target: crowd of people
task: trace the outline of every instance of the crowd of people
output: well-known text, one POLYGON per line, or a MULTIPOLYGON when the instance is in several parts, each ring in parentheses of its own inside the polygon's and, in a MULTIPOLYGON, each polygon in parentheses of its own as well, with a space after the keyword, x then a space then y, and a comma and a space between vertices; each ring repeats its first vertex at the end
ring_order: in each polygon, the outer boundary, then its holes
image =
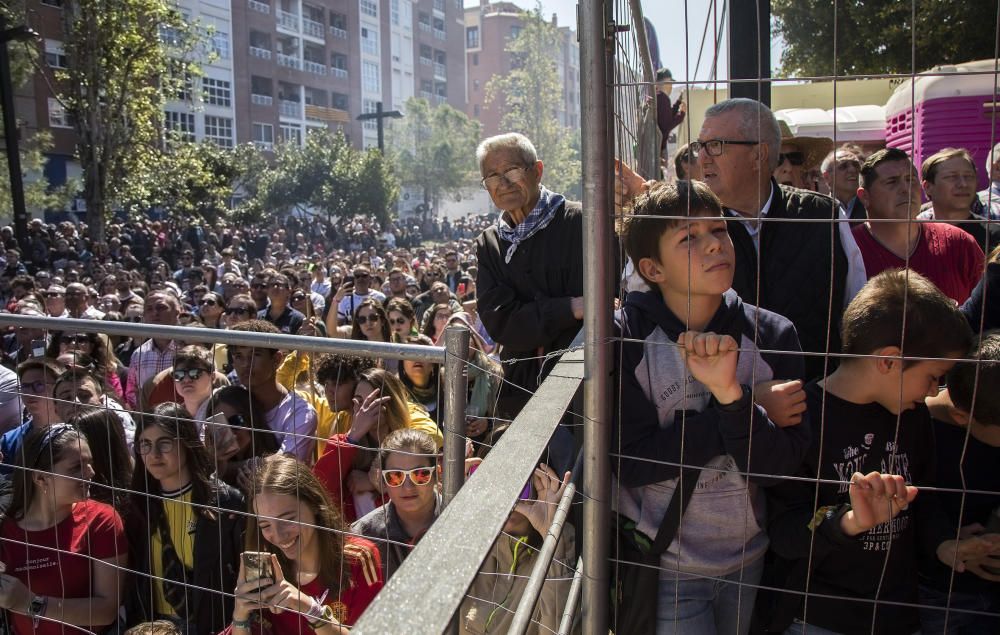
MULTIPOLYGON (((997 632, 1000 620, 1000 479, 991 468, 1000 455, 1000 333, 1000 261, 988 209, 975 194, 976 167, 968 151, 951 147, 926 158, 918 171, 902 150, 830 149, 821 166, 834 196, 779 182, 804 163, 786 146, 772 112, 756 101, 734 98, 709 107, 702 130, 678 160, 686 180, 646 180, 622 165, 615 185, 621 223, 613 416, 616 530, 648 546, 666 534, 658 583, 618 596, 623 615, 653 624, 658 633, 890 633, 997 632)), ((68 625, 102 633, 347 633, 441 512, 440 461, 447 404, 440 365, 281 348, 201 343, 181 337, 130 338, 97 329, 18 329, 4 335, 0 391, 3 516, 0 528, 0 605, 13 632, 60 633, 68 625)), ((501 216, 474 216, 428 228, 438 242, 412 242, 422 231, 358 216, 332 222, 294 217, 246 228, 133 219, 107 226, 107 242, 94 242, 81 223, 32 223, 29 254, 22 253, 5 227, 0 300, 11 313, 263 334, 436 345, 453 323, 471 330, 467 409, 467 474, 471 475, 583 327, 583 207, 544 187, 544 165, 525 136, 509 133, 484 140, 476 151, 483 184, 501 216)), ((559 427, 463 602, 457 621, 463 633, 505 633, 576 461, 576 443, 567 426, 559 427)), ((565 527, 537 607, 531 633, 557 629, 576 563, 575 531, 565 527)), ((987 167, 1000 184, 1000 144, 987 167)))

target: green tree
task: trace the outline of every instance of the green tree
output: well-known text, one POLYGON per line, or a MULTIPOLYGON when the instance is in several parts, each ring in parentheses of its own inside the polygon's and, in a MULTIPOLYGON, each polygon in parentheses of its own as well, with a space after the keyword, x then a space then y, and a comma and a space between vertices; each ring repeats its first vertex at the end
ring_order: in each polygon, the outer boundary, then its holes
POLYGON ((444 103, 434 108, 425 99, 411 98, 406 102, 404 119, 393 124, 391 136, 397 155, 395 162, 398 167, 402 183, 422 190, 423 202, 437 209, 440 200, 446 196, 456 196, 464 189, 475 185, 478 175, 475 154, 480 132, 478 122, 471 121, 465 114, 444 103))
POLYGON ((127 179, 144 177, 153 170, 161 154, 164 104, 171 97, 175 97, 186 75, 196 71, 188 60, 195 44, 193 30, 169 0, 64 0, 66 70, 57 73, 63 87, 62 99, 73 120, 78 139, 77 156, 83 171, 83 197, 87 206, 87 221, 93 238, 103 239, 104 223, 111 210, 122 204, 130 187, 127 179))
POLYGON ((816 77, 842 75, 919 72, 940 64, 956 63, 994 57, 997 43, 997 3, 984 1, 956 3, 952 0, 915 0, 911 3, 894 0, 771 0, 775 31, 783 38, 787 47, 781 58, 781 70, 785 75, 816 77))
POLYGON ((514 68, 508 74, 495 76, 486 85, 487 104, 504 112, 501 122, 503 130, 522 133, 532 140, 545 167, 543 181, 549 188, 577 198, 582 194, 580 160, 572 145, 572 132, 560 124, 556 115, 560 107, 562 91, 559 80, 556 61, 560 53, 559 31, 542 17, 540 4, 533 11, 522 14, 524 25, 517 37, 508 42, 507 50, 515 60, 514 68))
POLYGON ((362 152, 351 147, 342 133, 331 134, 325 131, 315 131, 308 134, 304 146, 288 143, 278 145, 273 166, 265 170, 256 183, 256 194, 241 211, 244 218, 258 218, 280 212, 292 211, 325 213, 329 216, 345 216, 357 213, 373 214, 381 221, 387 221, 398 197, 399 183, 388 160, 375 149, 362 152))

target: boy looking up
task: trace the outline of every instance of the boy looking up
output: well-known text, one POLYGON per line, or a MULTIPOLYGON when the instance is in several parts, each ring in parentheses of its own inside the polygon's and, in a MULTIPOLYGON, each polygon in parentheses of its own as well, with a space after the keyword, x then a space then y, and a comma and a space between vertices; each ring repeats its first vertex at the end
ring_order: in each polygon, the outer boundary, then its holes
POLYGON ((789 633, 869 633, 911 635, 919 631, 918 611, 898 603, 917 603, 917 565, 918 539, 948 564, 965 559, 975 544, 952 542, 930 499, 916 499, 917 486, 931 484, 934 478, 934 439, 931 419, 924 399, 937 394, 940 379, 953 365, 952 359, 966 356, 973 335, 957 307, 933 283, 915 272, 893 269, 873 277, 846 308, 841 328, 842 351, 846 356, 832 374, 805 387, 813 440, 799 476, 814 481, 790 480, 770 489, 768 502, 770 543, 776 558, 767 583, 788 590, 777 595, 769 620, 769 630, 789 633))
POLYGON ((659 633, 746 633, 767 546, 762 497, 757 487, 772 480, 767 476, 794 473, 809 443, 807 426, 801 425, 803 362, 799 354, 762 353, 766 351, 801 351, 793 325, 783 317, 743 303, 732 289, 735 256, 718 198, 701 182, 680 181, 676 185, 656 184, 637 199, 623 235, 626 250, 651 291, 628 293, 621 315, 620 386, 615 412, 616 440, 621 459, 614 468, 622 486, 617 511, 636 522, 638 531, 653 540, 673 496, 678 495, 679 465, 702 468, 676 538, 661 557, 657 619, 659 633), (779 428, 776 418, 791 426, 779 428), (775 384, 773 379, 794 380, 775 384))
MULTIPOLYGON (((989 530, 993 541, 1000 530, 994 513, 1000 503, 1000 442, 1000 375, 1000 332, 994 331, 984 335, 970 356, 972 362, 959 362, 947 374, 947 388, 926 400, 934 424, 936 459, 936 485, 940 490, 936 494, 951 537, 979 535, 989 530)), ((996 557, 979 562, 966 562, 965 572, 955 572, 952 583, 952 569, 937 558, 933 550, 924 550, 920 559, 921 630, 925 633, 943 633, 947 618, 947 632, 974 633, 1000 633, 1000 595, 997 584, 1000 580, 1000 558, 996 557)))

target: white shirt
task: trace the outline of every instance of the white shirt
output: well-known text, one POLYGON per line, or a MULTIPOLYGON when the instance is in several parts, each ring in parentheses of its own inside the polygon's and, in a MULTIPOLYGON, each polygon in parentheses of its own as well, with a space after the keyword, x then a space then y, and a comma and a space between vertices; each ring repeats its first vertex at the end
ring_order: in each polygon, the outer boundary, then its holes
POLYGON ((353 320, 353 315, 356 308, 363 301, 370 298, 381 303, 385 301, 385 295, 379 291, 374 290, 370 290, 366 295, 359 295, 356 292, 344 297, 339 304, 337 309, 338 317, 348 321, 349 322, 353 320))
POLYGON ((300 460, 308 464, 314 457, 315 452, 316 412, 308 402, 293 391, 289 391, 279 404, 265 414, 265 420, 269 428, 274 432, 282 444, 280 450, 284 453, 293 455, 300 460))
MULTIPOLYGON (((838 220, 837 224, 843 250, 848 262, 848 269, 845 283, 844 308, 848 304, 867 282, 867 276, 862 255, 851 230, 851 226, 842 207, 838 205, 838 220)), ((759 239, 760 219, 767 217, 774 196, 774 186, 772 182, 768 198, 756 218, 749 218, 729 209, 731 214, 740 219, 753 241, 755 247, 759 252, 759 239)))

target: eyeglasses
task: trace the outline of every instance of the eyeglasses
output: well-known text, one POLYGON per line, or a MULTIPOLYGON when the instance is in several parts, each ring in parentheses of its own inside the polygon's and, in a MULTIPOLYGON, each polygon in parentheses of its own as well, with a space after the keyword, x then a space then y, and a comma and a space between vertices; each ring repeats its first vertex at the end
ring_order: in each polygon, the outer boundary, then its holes
POLYGON ((737 140, 713 139, 705 141, 695 141, 688 144, 693 157, 697 157, 704 148, 709 156, 718 156, 722 155, 725 145, 743 145, 750 146, 759 144, 761 141, 737 140))
POLYGON ((381 319, 378 314, 370 314, 366 316, 361 315, 357 316, 356 320, 359 325, 362 325, 366 323, 378 323, 381 319))
POLYGON ((246 428, 246 423, 244 417, 241 415, 237 414, 230 417, 226 417, 226 420, 229 425, 236 428, 246 428))
POLYGON ((60 337, 60 343, 65 344, 90 344, 92 343, 88 337, 84 335, 64 335, 60 337))
POLYGON ((199 303, 200 306, 206 306, 204 305, 212 306, 216 306, 217 304, 216 300, 210 298, 208 299, 202 299, 199 303))
POLYGON ((804 153, 796 151, 797 152, 780 153, 778 156, 780 165, 787 160, 792 166, 802 166, 805 161, 804 153))
POLYGON ((495 189, 504 181, 511 183, 518 183, 523 181, 527 171, 525 167, 512 167, 500 174, 486 177, 481 180, 481 184, 484 189, 491 190, 495 189))
POLYGON ((193 380, 197 380, 204 374, 208 373, 208 370, 200 368, 190 368, 186 369, 174 369, 171 374, 174 381, 176 382, 180 382, 187 378, 193 380))
POLYGON ((296 302, 305 300, 305 295, 301 294, 296 294, 292 296, 292 301, 296 302))
POLYGON ((21 382, 21 386, 22 392, 36 394, 46 394, 46 382, 43 380, 32 382, 21 382))
POLYGON ((232 315, 236 314, 241 315, 246 315, 250 313, 250 309, 243 307, 232 307, 234 308, 229 308, 225 310, 225 315, 232 315))
POLYGON ((408 319, 404 317, 397 318, 390 318, 389 321, 392 324, 401 326, 407 323, 408 319))
POLYGON ((289 285, 282 283, 271 283, 270 286, 273 289, 288 289, 289 285))
POLYGON ((62 297, 63 295, 62 293, 54 292, 48 292, 43 295, 47 298, 53 298, 62 297))
POLYGON ((354 274, 354 278, 357 279, 366 279, 370 277, 369 273, 362 272, 358 272, 354 274))
POLYGON ((139 454, 144 455, 154 454, 163 455, 172 452, 176 445, 176 439, 168 437, 162 437, 153 442, 146 440, 140 440, 138 444, 139 454))
POLYGON ((432 482, 436 469, 433 465, 432 466, 420 467, 409 470, 383 470, 382 475, 383 479, 387 486, 394 488, 402 487, 408 475, 414 486, 424 486, 432 482))

